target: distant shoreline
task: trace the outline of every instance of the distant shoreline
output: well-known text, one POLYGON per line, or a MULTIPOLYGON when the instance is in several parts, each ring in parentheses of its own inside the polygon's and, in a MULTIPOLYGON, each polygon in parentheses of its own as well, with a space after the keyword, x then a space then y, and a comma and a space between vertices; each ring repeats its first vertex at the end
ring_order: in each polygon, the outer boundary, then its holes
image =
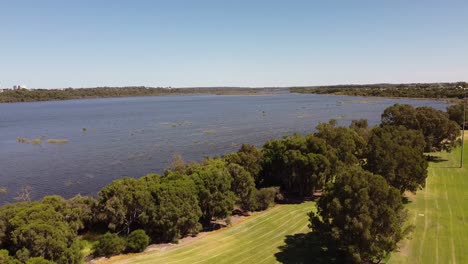
POLYGON ((464 90, 459 87, 468 87, 468 84, 464 82, 455 82, 451 83, 432 83, 384 84, 342 85, 313 86, 271 87, 261 87, 257 88, 241 87, 208 87, 168 88, 139 86, 119 87, 109 87, 50 89, 34 89, 30 90, 22 89, 13 90, 9 89, 4 89, 0 91, 0 103, 10 103, 52 101, 77 100, 84 99, 113 98, 157 96, 203 95, 236 95, 259 96, 270 95, 282 92, 302 94, 317 94, 321 95, 350 96, 402 99, 404 98, 422 100, 445 100, 452 103, 461 100, 464 96, 464 90))
POLYGON ((31 102, 54 101, 76 100, 87 99, 112 98, 138 97, 155 96, 169 96, 192 95, 242 95, 257 96, 276 93, 281 91, 290 92, 288 88, 241 88, 233 87, 211 88, 162 88, 140 87, 121 87, 117 88, 111 87, 97 87, 99 88, 59 89, 42 89, 28 90, 24 89, 18 90, 3 90, 0 94, 0 103, 14 103, 31 102))

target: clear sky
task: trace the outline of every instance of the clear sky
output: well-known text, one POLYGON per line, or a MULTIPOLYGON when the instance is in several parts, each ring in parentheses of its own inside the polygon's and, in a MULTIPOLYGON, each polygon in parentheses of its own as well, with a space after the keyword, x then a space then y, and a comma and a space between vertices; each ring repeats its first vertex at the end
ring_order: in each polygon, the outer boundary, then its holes
POLYGON ((81 0, 77 1, 57 0, 0 0, 0 84, 4 87, 20 84, 38 88, 142 85, 183 87, 192 86, 281 86, 352 83, 468 81, 468 1, 375 0, 371 1, 347 0, 340 1, 326 0, 315 1, 275 0, 173 0, 159 1, 81 0))

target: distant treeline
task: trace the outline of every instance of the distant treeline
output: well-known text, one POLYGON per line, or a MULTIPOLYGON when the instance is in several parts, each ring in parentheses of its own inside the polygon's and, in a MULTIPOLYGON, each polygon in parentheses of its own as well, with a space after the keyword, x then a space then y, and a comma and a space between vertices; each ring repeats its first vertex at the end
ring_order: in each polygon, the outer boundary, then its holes
POLYGON ((325 86, 303 87, 295 87, 289 88, 291 92, 298 93, 329 94, 359 96, 393 97, 427 98, 433 98, 437 99, 442 98, 456 98, 460 99, 463 98, 463 90, 459 88, 460 86, 465 88, 468 87, 468 83, 464 82, 456 82, 454 83, 423 83, 401 84, 379 84, 357 85, 341 85, 325 86))
POLYGON ((5 90, 0 93, 0 103, 11 102, 27 102, 40 101, 63 100, 76 99, 95 98, 118 97, 149 96, 174 95, 185 94, 253 94, 261 92, 271 92, 279 89, 273 88, 255 88, 225 87, 215 88, 207 87, 185 88, 175 88, 143 87, 106 87, 86 88, 72 89, 74 88, 56 89, 38 89, 28 90, 24 89, 16 90, 5 90))

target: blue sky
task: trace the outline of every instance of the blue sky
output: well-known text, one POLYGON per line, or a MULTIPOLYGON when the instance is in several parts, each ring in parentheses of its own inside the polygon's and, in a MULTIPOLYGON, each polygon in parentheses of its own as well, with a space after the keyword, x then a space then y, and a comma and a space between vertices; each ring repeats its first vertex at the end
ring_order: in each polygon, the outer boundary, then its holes
POLYGON ((203 0, 131 1, 98 1, 0 0, 0 84, 4 87, 20 84, 38 88, 142 85, 183 87, 194 86, 281 86, 353 83, 468 81, 468 1, 389 1, 326 1, 264 0, 210 1, 203 0))

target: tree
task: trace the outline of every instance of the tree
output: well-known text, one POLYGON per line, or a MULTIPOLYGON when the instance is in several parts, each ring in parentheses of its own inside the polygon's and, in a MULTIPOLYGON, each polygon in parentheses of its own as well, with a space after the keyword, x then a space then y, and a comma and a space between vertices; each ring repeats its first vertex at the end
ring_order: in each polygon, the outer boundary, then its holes
POLYGON ((75 213, 79 215, 77 219, 81 225, 81 230, 89 230, 93 228, 97 224, 99 220, 99 210, 97 201, 93 197, 77 195, 67 201, 69 205, 75 213))
MULTIPOLYGON (((362 158, 366 143, 366 141, 354 130, 350 128, 344 127, 336 127, 336 123, 335 120, 332 120, 328 123, 321 123, 316 127, 317 131, 314 135, 319 138, 324 139, 326 143, 332 147, 336 150, 336 154, 339 160, 345 164, 350 165, 354 165, 358 163, 360 158, 362 158)), ((358 125, 365 125, 365 123, 361 123, 358 125)))
POLYGON ((129 252, 134 253, 143 252, 149 244, 150 240, 149 236, 146 234, 144 230, 140 229, 136 230, 135 230, 130 233, 126 240, 126 251, 129 252))
POLYGON ((98 201, 100 208, 104 215, 109 229, 118 232, 124 232, 125 234, 129 234, 131 230, 139 225, 146 223, 148 213, 147 212, 147 206, 152 203, 152 197, 144 181, 127 177, 114 181, 100 190, 98 196, 98 201))
POLYGON ((269 187, 267 188, 262 188, 256 191, 255 195, 256 203, 256 209, 262 211, 260 210, 265 210, 269 208, 270 206, 274 205, 275 198, 276 196, 279 192, 278 188, 274 187, 269 187))
POLYGON ((231 190, 236 196, 236 203, 244 210, 255 210, 255 191, 256 191, 254 179, 249 172, 245 170, 242 166, 237 164, 233 163, 227 166, 227 169, 232 178, 231 190))
MULTIPOLYGON (((447 113, 449 117, 449 119, 455 122, 461 127, 463 124, 463 120, 464 120, 463 116, 464 112, 464 102, 459 102, 458 104, 454 104, 448 107, 447 109, 447 113)), ((468 111, 465 111, 465 122, 468 121, 468 111)))
POLYGON ((226 168, 226 163, 219 159, 214 159, 212 160, 207 160, 204 164, 193 167, 193 172, 191 176, 194 181, 198 191, 198 200, 202 212, 201 221, 205 226, 208 226, 213 218, 223 218, 228 216, 232 212, 235 200, 235 196, 231 189, 231 184, 232 180, 226 168))
POLYGON ((402 227, 407 217, 398 190, 388 185, 384 178, 366 171, 356 165, 340 172, 337 176, 334 183, 330 183, 323 195, 318 201, 317 205, 318 213, 309 212, 310 226, 324 241, 329 241, 329 245, 333 246, 346 253, 350 261, 357 263, 378 263, 397 247, 397 243, 404 237, 406 231, 402 227))
POLYGON ((261 150, 253 145, 246 144, 242 144, 239 150, 235 153, 231 153, 223 157, 228 163, 232 163, 237 164, 241 166, 257 181, 260 173, 262 169, 263 154, 261 150))
POLYGON ((96 256, 104 256, 108 257, 122 253, 125 249, 125 240, 116 234, 107 232, 107 233, 101 236, 93 247, 93 255, 96 256))
POLYGON ((331 161, 336 161, 335 151, 326 144, 325 140, 319 138, 312 135, 305 137, 297 134, 278 140, 269 140, 263 147, 264 157, 262 180, 264 186, 281 186, 283 191, 303 197, 312 195, 315 188, 320 187, 330 178, 334 170, 331 161))
POLYGON ((358 120, 352 120, 351 124, 350 124, 349 128, 353 130, 366 142, 368 141, 370 132, 370 129, 368 125, 368 120, 366 119, 360 119, 358 120))
POLYGON ((424 139, 420 131, 409 130, 401 126, 397 127, 393 126, 385 126, 383 127, 377 127, 372 130, 368 145, 367 162, 365 168, 373 173, 381 175, 386 178, 389 184, 398 189, 402 193, 407 190, 414 192, 425 185, 425 180, 427 176, 427 169, 428 165, 423 153, 425 144, 424 139))
POLYGON ((157 181, 156 184, 149 184, 149 189, 152 196, 154 206, 149 209, 149 219, 145 228, 149 234, 153 235, 156 240, 167 242, 175 242, 181 237, 189 234, 194 235, 198 233, 201 228, 198 222, 202 214, 199 204, 197 188, 193 180, 187 176, 173 172, 169 172, 167 176, 157 181))
POLYGON ((60 264, 65 263, 73 264, 82 262, 81 248, 75 246, 74 242, 77 238, 77 226, 72 218, 68 218, 70 215, 65 207, 61 208, 56 206, 55 202, 63 205, 61 201, 55 197, 45 197, 42 201, 25 203, 19 203, 5 206, 1 208, 0 219, 0 229, 4 230, 8 235, 0 237, 0 245, 21 258, 32 257, 43 257, 46 259, 60 264))
POLYGON ((456 122, 452 121, 448 118, 448 114, 442 111, 434 109, 430 107, 420 107, 414 108, 409 105, 404 105, 396 104, 386 109, 382 115, 382 125, 403 126, 409 129, 417 130, 421 131, 424 136, 425 142, 425 151, 428 152, 440 150, 451 150, 455 144, 455 140, 460 135, 459 127, 456 122))
POLYGON ((10 256, 8 251, 4 249, 0 249, 0 263, 5 264, 20 264, 22 263, 18 260, 10 256))

